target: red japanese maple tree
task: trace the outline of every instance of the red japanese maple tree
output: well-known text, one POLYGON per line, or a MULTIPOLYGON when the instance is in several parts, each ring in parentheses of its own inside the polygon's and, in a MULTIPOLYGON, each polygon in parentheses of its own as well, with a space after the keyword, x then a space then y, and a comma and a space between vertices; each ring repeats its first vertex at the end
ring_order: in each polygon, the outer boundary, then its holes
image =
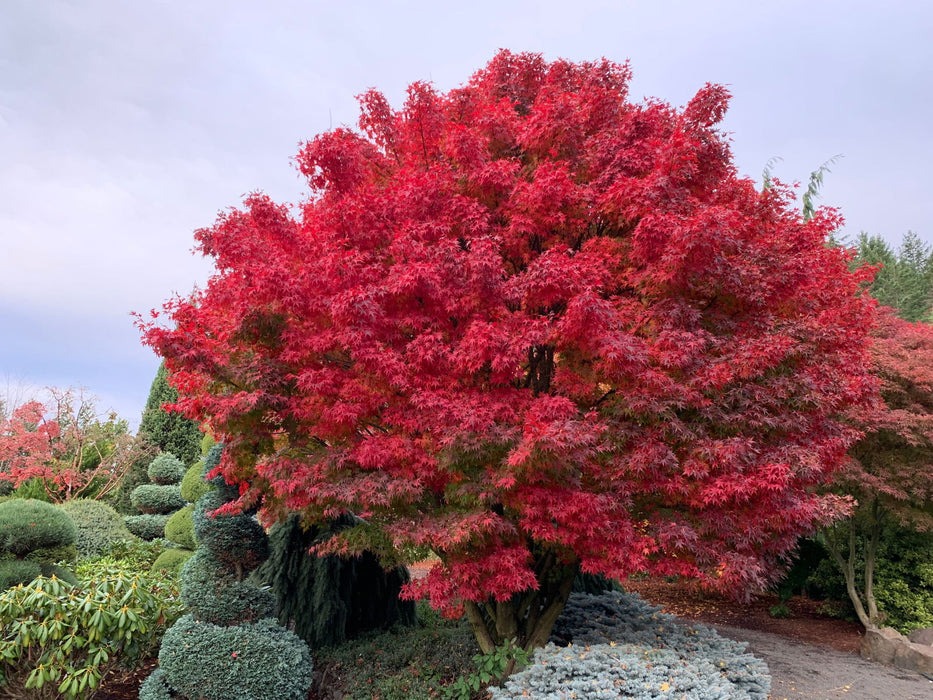
POLYGON ((737 592, 767 583, 775 560, 833 512, 835 502, 812 491, 842 460, 857 434, 840 416, 873 391, 866 358, 871 309, 842 251, 823 244, 839 217, 824 210, 805 223, 792 207, 792 192, 776 184, 763 192, 736 174, 726 137, 717 129, 729 101, 726 89, 708 84, 681 110, 655 100, 628 101, 629 67, 607 61, 576 63, 502 51, 463 87, 444 93, 416 82, 397 111, 375 90, 362 95, 361 133, 339 128, 312 139, 296 158, 312 192, 296 213, 258 193, 196 235, 203 253, 214 258, 217 270, 203 291, 166 303, 164 323, 143 324, 145 341, 167 360, 185 413, 208 423, 227 447, 221 471, 242 486, 244 506, 260 503, 268 519, 296 510, 312 521, 351 511, 367 522, 330 547, 427 546, 440 558, 428 576, 408 588, 452 615, 466 611, 484 651, 511 638, 526 649, 544 643, 579 570, 620 578, 643 571, 692 577, 737 592))
POLYGON ((856 499, 856 508, 850 517, 840 520, 821 532, 821 539, 844 577, 848 594, 859 620, 866 627, 876 627, 882 619, 874 593, 874 580, 878 549, 884 529, 894 526, 907 527, 918 532, 933 532, 933 326, 921 322, 911 323, 897 317, 892 309, 881 306, 872 336, 871 357, 872 370, 881 382, 879 400, 853 409, 853 421, 865 433, 850 451, 851 458, 833 477, 833 488, 856 499))
POLYGON ((50 400, 45 403, 32 400, 13 408, 8 415, 0 415, 0 482, 16 487, 34 481, 44 492, 47 499, 56 503, 77 498, 102 498, 116 488, 142 448, 129 433, 125 422, 112 414, 103 419, 97 415, 93 400, 76 391, 49 389, 50 400))

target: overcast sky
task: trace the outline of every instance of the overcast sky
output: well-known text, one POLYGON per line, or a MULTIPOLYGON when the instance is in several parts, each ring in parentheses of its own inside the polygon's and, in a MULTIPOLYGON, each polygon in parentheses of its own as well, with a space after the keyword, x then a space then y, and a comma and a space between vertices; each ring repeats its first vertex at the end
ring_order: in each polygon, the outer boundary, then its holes
POLYGON ((908 229, 933 242, 933 198, 926 192, 933 152, 933 3, 808 0, 783 2, 635 0, 355 1, 0 0, 0 381, 8 385, 84 387, 136 425, 159 360, 140 343, 129 312, 145 312, 208 278, 209 264, 192 254, 192 230, 212 223, 218 210, 238 204, 245 193, 261 188, 280 201, 295 202, 303 196, 302 183, 290 160, 301 142, 333 126, 357 124, 356 96, 369 87, 379 87, 397 106, 408 82, 426 79, 445 90, 463 83, 500 48, 541 52, 548 58, 630 60, 634 73, 632 98, 657 97, 682 106, 706 81, 727 84, 734 96, 726 122, 740 171, 758 180, 769 158, 781 158, 773 170, 780 179, 806 181, 810 171, 838 153, 820 202, 842 208, 850 237, 864 229, 897 244, 908 229))

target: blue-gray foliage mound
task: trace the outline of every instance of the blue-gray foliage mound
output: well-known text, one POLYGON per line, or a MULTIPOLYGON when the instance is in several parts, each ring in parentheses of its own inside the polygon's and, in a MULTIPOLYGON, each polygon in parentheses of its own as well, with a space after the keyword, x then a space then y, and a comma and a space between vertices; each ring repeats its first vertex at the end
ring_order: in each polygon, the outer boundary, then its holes
POLYGON ((537 651, 530 667, 508 679, 504 687, 491 689, 493 700, 508 700, 531 697, 541 700, 588 698, 598 700, 666 698, 689 698, 693 700, 766 700, 770 691, 770 673, 764 662, 745 652, 745 644, 721 637, 709 627, 685 623, 649 604, 636 595, 612 591, 597 595, 573 594, 556 626, 550 644, 537 651))

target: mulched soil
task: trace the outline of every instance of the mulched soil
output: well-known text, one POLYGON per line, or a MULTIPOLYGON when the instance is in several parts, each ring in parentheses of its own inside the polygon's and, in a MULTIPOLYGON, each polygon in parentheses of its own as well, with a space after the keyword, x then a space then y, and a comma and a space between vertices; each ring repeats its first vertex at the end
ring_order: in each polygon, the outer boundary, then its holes
POLYGON ((774 618, 769 611, 780 602, 777 596, 761 595, 748 604, 740 604, 681 582, 675 583, 653 580, 627 582, 625 588, 638 594, 648 601, 679 617, 711 624, 719 624, 776 634, 802 642, 854 654, 858 653, 864 628, 856 622, 830 617, 823 612, 824 602, 802 597, 792 597, 786 604, 791 616, 784 618, 774 618))
MULTIPOLYGON (((774 596, 762 596, 747 604, 739 604, 729 599, 704 592, 682 582, 674 583, 653 580, 629 581, 624 588, 637 593, 650 602, 677 616, 710 624, 718 624, 771 633, 806 643, 857 655, 863 630, 857 623, 829 617, 821 612, 822 602, 796 596, 786 603, 791 615, 787 618, 773 618, 768 611, 780 601, 774 596)), ((128 672, 113 674, 107 678, 95 700, 137 700, 139 686, 156 665, 156 659, 151 659, 137 668, 128 672)), ((412 572, 415 577, 423 576, 429 564, 412 572)))

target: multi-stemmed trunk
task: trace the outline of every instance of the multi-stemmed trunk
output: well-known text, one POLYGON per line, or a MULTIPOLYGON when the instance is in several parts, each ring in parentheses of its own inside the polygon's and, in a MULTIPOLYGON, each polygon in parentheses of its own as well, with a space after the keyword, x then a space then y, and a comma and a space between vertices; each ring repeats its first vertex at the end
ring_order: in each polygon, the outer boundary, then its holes
POLYGON ((529 652, 545 644, 557 619, 562 611, 571 592, 578 569, 578 563, 561 561, 555 553, 547 551, 537 557, 535 568, 539 587, 518 592, 506 601, 489 600, 482 602, 467 602, 466 613, 482 653, 490 653, 497 647, 508 644, 529 652))

